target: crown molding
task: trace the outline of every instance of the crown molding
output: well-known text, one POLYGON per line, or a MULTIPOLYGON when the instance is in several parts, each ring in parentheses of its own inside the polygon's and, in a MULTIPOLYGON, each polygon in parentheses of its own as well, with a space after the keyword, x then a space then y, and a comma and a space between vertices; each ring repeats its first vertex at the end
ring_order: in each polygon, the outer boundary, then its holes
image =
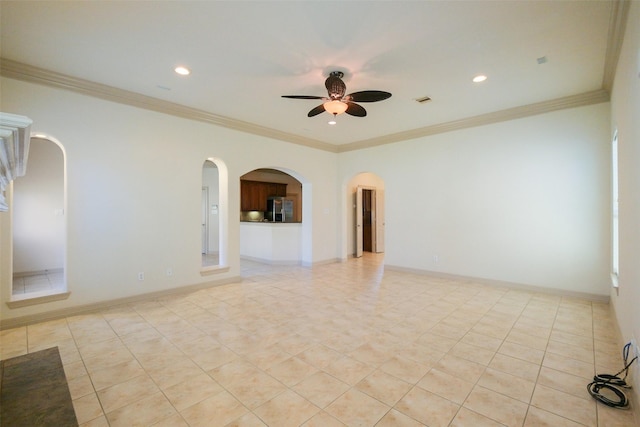
POLYGON ((175 116, 207 123, 235 130, 330 152, 338 152, 335 145, 246 122, 229 118, 212 113, 129 91, 44 69, 4 58, 0 58, 0 75, 18 80, 54 87, 118 103, 175 116))
POLYGON ((620 53, 622 47, 631 1, 629 0, 617 0, 612 2, 612 7, 610 15, 609 28, 605 58, 604 74, 603 75, 602 88, 610 92, 612 89, 620 53))
POLYGON ((62 89, 123 104, 211 124, 260 136, 266 137, 328 152, 339 153, 363 149, 463 129, 501 122, 568 108, 590 105, 610 101, 609 92, 605 89, 555 99, 447 122, 341 145, 336 145, 229 118, 193 108, 78 78, 6 59, 0 58, 0 76, 62 89))
POLYGON ((572 108, 606 102, 610 100, 609 93, 603 89, 594 91, 550 100, 507 109, 462 119, 396 133, 339 146, 339 152, 345 152, 363 149, 447 132, 522 118, 568 108, 572 108))

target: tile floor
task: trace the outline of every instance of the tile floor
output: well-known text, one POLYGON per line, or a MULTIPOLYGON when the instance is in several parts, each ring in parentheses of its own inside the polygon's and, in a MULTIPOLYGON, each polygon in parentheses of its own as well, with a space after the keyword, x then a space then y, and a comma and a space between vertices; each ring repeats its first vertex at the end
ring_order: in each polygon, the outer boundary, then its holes
POLYGON ((77 416, 82 426, 333 426, 528 426, 634 426, 633 413, 596 404, 585 389, 594 372, 616 373, 622 365, 614 321, 607 304, 391 271, 383 272, 381 255, 367 254, 364 258, 309 269, 298 267, 272 267, 243 261, 243 282, 131 304, 91 314, 75 316, 0 332, 0 350, 2 359, 53 346, 59 346, 77 416))
POLYGON ((24 276, 13 276, 13 283, 12 294, 14 295, 35 292, 55 290, 64 288, 64 273, 62 269, 51 271, 41 274, 32 274, 24 276))

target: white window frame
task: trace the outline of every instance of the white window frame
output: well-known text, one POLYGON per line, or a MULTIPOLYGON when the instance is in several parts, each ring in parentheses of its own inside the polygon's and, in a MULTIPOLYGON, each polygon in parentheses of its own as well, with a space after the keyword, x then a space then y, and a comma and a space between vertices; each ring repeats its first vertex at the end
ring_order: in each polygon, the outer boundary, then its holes
POLYGON ((619 192, 618 169, 618 133, 615 129, 612 141, 611 159, 612 163, 612 203, 611 207, 612 211, 612 243, 611 259, 612 267, 611 274, 612 286, 617 290, 619 286, 618 277, 619 279, 619 192))

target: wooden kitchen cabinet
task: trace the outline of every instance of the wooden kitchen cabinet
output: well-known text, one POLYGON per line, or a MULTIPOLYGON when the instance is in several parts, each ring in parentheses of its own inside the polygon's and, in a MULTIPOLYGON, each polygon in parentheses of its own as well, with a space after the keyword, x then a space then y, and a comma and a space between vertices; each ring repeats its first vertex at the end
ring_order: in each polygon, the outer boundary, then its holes
POLYGON ((257 181, 241 180, 241 193, 240 197, 241 201, 241 211, 267 211, 267 201, 268 197, 281 196, 286 196, 286 192, 287 184, 263 182, 257 181))

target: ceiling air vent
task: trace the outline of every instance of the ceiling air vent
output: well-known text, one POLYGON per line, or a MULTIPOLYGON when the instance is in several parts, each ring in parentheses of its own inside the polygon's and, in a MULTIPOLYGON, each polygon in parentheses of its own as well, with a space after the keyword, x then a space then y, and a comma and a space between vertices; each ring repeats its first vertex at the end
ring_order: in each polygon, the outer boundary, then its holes
POLYGON ((414 99, 419 103, 425 103, 431 101, 431 98, 427 96, 425 96, 420 98, 414 99))

